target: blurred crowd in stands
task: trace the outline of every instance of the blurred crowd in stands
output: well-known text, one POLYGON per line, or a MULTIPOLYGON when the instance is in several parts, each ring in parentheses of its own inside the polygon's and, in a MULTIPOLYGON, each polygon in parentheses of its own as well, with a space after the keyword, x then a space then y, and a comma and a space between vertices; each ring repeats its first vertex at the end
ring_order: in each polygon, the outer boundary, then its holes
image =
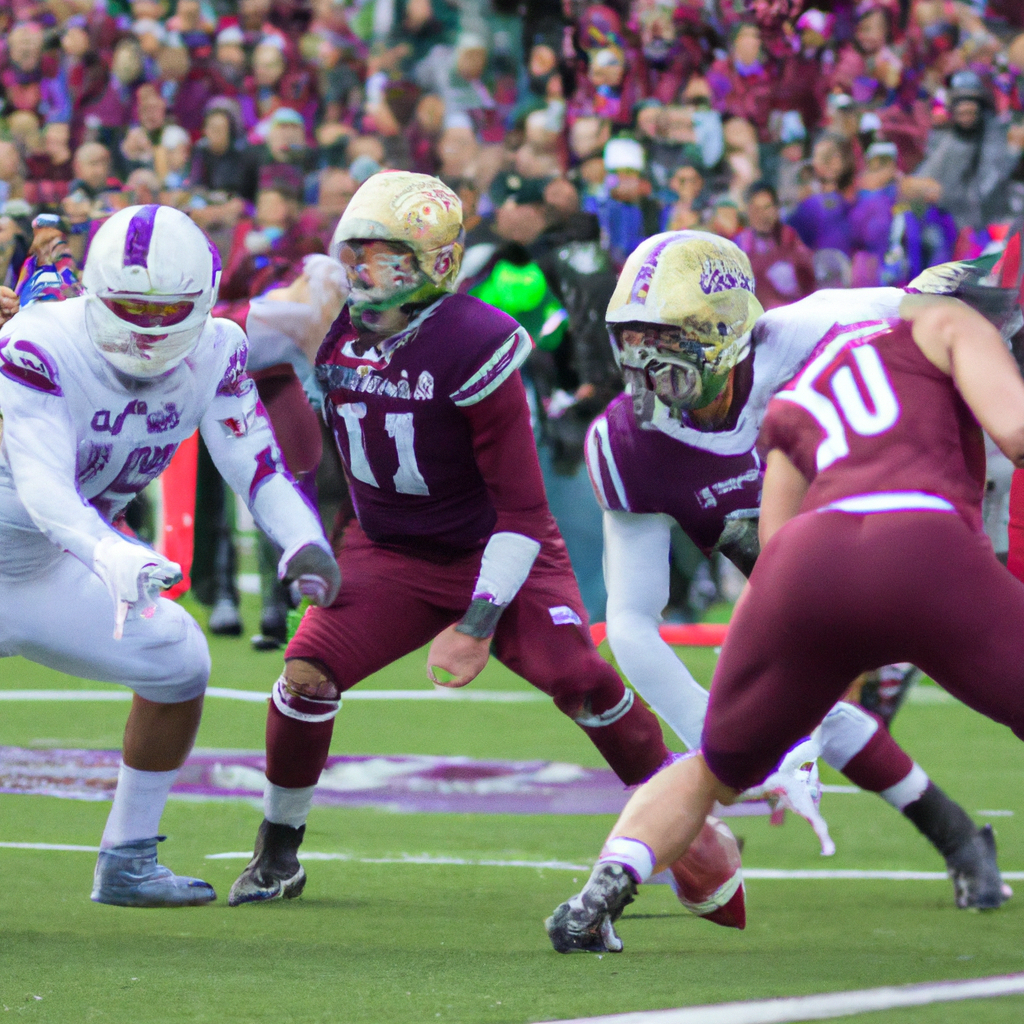
MULTIPOLYGON (((404 168, 441 176, 463 199, 467 239, 460 287, 518 317, 537 343, 530 371, 547 473, 578 477, 586 425, 621 386, 602 320, 618 269, 639 240, 664 229, 699 228, 731 237, 749 254, 765 309, 795 300, 818 288, 905 284, 926 265, 996 251, 1024 206, 1024 1, 1015 0, 538 0, 0 0, 0 283, 14 285, 32 246, 32 218, 48 211, 62 216, 80 265, 97 226, 114 210, 134 203, 165 202, 189 213, 223 254, 222 310, 296 280, 305 255, 326 252, 334 226, 360 182, 382 168, 404 168)), ((582 582, 588 553, 572 552, 582 582)))

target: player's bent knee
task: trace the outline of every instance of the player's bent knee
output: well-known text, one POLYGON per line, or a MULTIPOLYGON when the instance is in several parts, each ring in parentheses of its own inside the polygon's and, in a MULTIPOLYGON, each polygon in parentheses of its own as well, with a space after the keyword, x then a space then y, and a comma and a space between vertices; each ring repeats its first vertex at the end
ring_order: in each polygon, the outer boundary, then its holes
MULTIPOLYGON (((198 624, 189 617, 184 637, 173 643, 161 647, 158 663, 162 671, 162 678, 126 683, 141 697, 160 704, 185 703, 203 695, 207 687, 211 671, 211 659, 206 639, 198 624)), ((146 651, 147 660, 152 661, 152 651, 146 651)))
POLYGON ((328 669, 318 662, 301 659, 292 659, 286 662, 284 671, 275 684, 272 693, 273 703, 283 715, 300 721, 313 722, 324 722, 333 719, 341 707, 341 690, 328 669))
POLYGON ((879 727, 877 720, 860 708, 845 701, 836 704, 828 713, 818 729, 822 750, 821 757, 831 767, 841 772, 850 761, 866 747, 879 727))

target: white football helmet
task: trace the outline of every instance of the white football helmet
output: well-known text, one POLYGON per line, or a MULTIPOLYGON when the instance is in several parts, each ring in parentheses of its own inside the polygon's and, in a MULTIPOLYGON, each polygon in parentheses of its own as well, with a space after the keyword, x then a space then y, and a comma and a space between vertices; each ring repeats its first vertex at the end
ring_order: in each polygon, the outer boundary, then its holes
POLYGON ((174 368, 194 350, 216 300, 221 274, 221 262, 216 248, 187 215, 169 206, 151 205, 129 207, 114 214, 101 227, 92 241, 82 279, 86 292, 86 324, 91 342, 113 366, 129 376, 144 379, 157 377, 174 368))
POLYGON ((615 355, 635 401, 650 393, 676 411, 698 409, 710 403, 722 391, 731 369, 749 354, 752 327, 763 311, 754 293, 754 279, 748 257, 732 242, 714 234, 691 230, 661 233, 644 240, 626 261, 605 314, 615 355))
POLYGON ((337 259, 345 241, 377 239, 402 243, 411 249, 423 276, 437 291, 452 291, 460 267, 464 245, 461 202, 456 194, 437 178, 429 175, 402 171, 383 171, 371 176, 357 189, 334 231, 329 252, 337 259))

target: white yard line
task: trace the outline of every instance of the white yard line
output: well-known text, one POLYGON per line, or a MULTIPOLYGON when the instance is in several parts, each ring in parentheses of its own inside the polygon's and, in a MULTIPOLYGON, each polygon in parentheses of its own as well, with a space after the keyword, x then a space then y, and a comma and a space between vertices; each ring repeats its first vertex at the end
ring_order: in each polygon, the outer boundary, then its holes
POLYGON ((99 847, 65 844, 28 843, 10 842, 0 842, 0 848, 38 851, 83 852, 98 853, 99 847))
MULTIPOLYGON (((343 701, 427 700, 507 703, 538 702, 551 700, 545 694, 534 691, 498 691, 437 688, 418 690, 352 690, 343 695, 343 701)), ((133 692, 125 690, 0 690, 0 701, 129 701, 133 692)), ((207 696, 257 703, 266 703, 270 693, 218 687, 209 687, 206 691, 207 696)))
MULTIPOLYGON (((400 854, 393 857, 361 857, 351 853, 303 851, 303 860, 347 862, 365 864, 398 864, 509 867, 589 872, 594 865, 556 860, 510 860, 483 858, 479 859, 425 854, 400 854)), ((946 881, 948 876, 945 872, 894 870, 818 869, 770 869, 744 868, 744 878, 750 880, 872 880, 895 881, 946 881)), ((0 849, 19 849, 45 851, 96 852, 99 847, 40 843, 0 842, 0 849)), ((233 851, 206 855, 206 860, 251 860, 252 851, 233 851)), ((1005 880, 1024 881, 1024 871, 1003 871, 1002 876, 1005 880)))
POLYGON ((815 1021, 897 1008, 1024 994, 1024 973, 960 981, 948 981, 742 1002, 737 1002, 655 1011, 646 1011, 550 1022, 546 1024, 787 1024, 800 1021, 815 1021))
MULTIPOLYGON (((549 701, 548 696, 536 691, 510 691, 436 688, 431 689, 391 690, 353 689, 343 694, 343 701, 427 700, 510 703, 549 701)), ((129 701, 133 695, 130 690, 100 690, 0 689, 0 701, 129 701)), ((268 692, 219 687, 208 687, 206 696, 264 704, 269 698, 268 692)), ((945 703, 955 701, 950 695, 935 687, 915 687, 907 699, 921 703, 945 703)))

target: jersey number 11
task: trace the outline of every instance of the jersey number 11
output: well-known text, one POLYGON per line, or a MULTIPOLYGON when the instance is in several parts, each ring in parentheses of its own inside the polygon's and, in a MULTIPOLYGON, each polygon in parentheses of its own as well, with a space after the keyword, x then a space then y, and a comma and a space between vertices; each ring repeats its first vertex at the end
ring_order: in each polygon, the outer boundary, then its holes
MULTIPOLYGON (((398 469, 393 478, 394 488, 400 494, 429 495, 429 490, 417 464, 415 455, 413 413, 387 413, 385 417, 385 431, 394 440, 398 459, 398 469)), ((355 478, 374 487, 380 486, 368 460, 362 422, 366 415, 366 403, 345 403, 334 407, 345 423, 350 457, 350 471, 355 478)))

